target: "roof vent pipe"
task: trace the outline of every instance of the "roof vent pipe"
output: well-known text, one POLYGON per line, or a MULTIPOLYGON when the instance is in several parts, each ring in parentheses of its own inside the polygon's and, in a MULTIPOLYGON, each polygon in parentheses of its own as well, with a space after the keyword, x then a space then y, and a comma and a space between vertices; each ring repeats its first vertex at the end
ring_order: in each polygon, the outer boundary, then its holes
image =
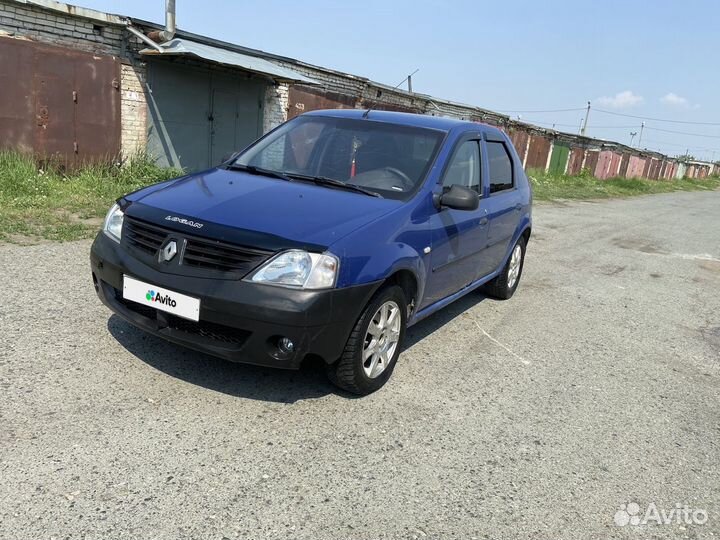
POLYGON ((175 0, 166 0, 166 26, 164 30, 160 31, 153 31, 148 33, 148 36, 155 41, 162 43, 172 40, 174 38, 176 30, 176 4, 175 0))

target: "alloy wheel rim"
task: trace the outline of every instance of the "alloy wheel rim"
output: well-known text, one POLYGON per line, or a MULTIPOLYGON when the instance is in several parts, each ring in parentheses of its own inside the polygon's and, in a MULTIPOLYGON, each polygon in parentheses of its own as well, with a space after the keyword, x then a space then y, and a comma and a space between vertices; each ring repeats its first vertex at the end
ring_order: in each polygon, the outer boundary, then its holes
POLYGON ((514 287, 519 277, 522 257, 522 250, 520 245, 516 245, 512 253, 509 266, 508 275, 508 285, 510 288, 514 287))
POLYGON ((365 336, 362 355, 363 369, 368 378, 374 379, 381 375, 387 368, 392 360, 398 346, 402 321, 400 308, 396 302, 389 300, 382 304, 372 317, 365 336))

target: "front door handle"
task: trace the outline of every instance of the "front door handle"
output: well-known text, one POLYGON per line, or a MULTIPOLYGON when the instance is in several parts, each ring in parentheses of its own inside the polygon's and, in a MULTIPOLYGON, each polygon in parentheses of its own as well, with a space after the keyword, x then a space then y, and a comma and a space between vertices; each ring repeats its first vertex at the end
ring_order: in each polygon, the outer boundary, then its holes
POLYGON ((488 221, 488 218, 486 217, 484 217, 479 220, 479 224, 480 226, 484 226, 487 225, 488 221))

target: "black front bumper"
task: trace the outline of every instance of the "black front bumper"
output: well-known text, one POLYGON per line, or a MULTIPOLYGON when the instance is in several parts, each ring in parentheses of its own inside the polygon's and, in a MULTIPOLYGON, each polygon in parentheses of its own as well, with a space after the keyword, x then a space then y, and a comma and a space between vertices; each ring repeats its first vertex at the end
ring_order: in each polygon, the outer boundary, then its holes
POLYGON ((100 233, 92 245, 90 258, 93 281, 99 297, 111 310, 138 328, 178 344, 232 361, 296 370, 307 355, 317 355, 329 363, 339 358, 351 331, 362 310, 379 286, 379 282, 346 288, 318 291, 302 291, 235 280, 193 277, 167 273, 151 267, 129 254, 122 246, 100 233), (122 299, 123 275, 201 299, 200 320, 196 322, 180 318, 144 305, 122 299), (284 353, 276 346, 281 337, 288 337, 295 344, 293 353, 284 353))

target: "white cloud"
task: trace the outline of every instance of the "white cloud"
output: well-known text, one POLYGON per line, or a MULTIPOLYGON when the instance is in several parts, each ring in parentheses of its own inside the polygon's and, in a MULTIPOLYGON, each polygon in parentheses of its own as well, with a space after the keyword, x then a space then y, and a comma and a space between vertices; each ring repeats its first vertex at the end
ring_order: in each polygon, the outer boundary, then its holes
POLYGON ((667 105, 686 108, 690 106, 689 101, 685 98, 678 95, 672 92, 671 92, 660 98, 661 102, 667 105))
POLYGON ((644 97, 634 94, 631 90, 627 90, 618 93, 614 96, 611 97, 605 96, 598 98, 595 103, 599 105, 614 108, 626 108, 641 104, 644 101, 644 97))

